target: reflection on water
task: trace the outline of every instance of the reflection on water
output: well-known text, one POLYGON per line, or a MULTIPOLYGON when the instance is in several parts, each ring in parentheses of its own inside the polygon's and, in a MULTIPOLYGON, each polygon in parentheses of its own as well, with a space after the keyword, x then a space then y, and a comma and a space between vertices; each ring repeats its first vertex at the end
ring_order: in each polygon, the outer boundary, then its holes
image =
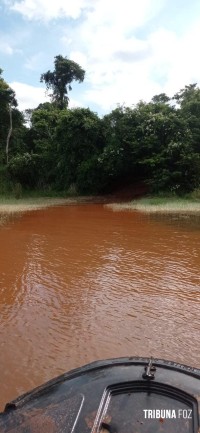
POLYGON ((0 403, 2 409, 5 402, 57 375, 67 370, 98 359, 130 355, 161 357, 200 367, 199 355, 200 303, 200 277, 199 273, 200 257, 200 239, 199 220, 175 220, 171 218, 150 217, 137 213, 126 212, 114 213, 100 205, 83 205, 56 208, 30 213, 0 229, 0 268, 1 272, 0 287, 0 348, 1 382, 0 403))
POLYGON ((179 214, 173 213, 171 214, 152 214, 151 213, 150 218, 156 221, 163 223, 163 222, 168 225, 173 225, 178 227, 178 230, 182 229, 187 231, 200 230, 200 215, 198 214, 189 214, 181 213, 179 214))

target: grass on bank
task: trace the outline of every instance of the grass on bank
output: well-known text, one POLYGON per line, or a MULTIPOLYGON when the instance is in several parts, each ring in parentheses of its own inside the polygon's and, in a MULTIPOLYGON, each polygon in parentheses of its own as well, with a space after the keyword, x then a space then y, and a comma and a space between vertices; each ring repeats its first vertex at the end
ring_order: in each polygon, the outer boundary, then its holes
POLYGON ((28 211, 32 211, 46 208, 54 206, 63 206, 77 204, 92 203, 96 203, 103 202, 103 198, 101 197, 86 196, 68 197, 61 197, 57 196, 53 197, 43 197, 36 195, 38 194, 34 194, 29 196, 23 196, 22 198, 18 199, 13 196, 0 196, 0 226, 4 224, 13 217, 21 214, 28 211))
POLYGON ((105 205, 115 211, 132 210, 148 213, 164 213, 166 214, 173 213, 200 214, 200 199, 195 198, 191 196, 187 196, 183 198, 177 197, 163 197, 159 196, 151 197, 147 197, 139 199, 126 203, 116 203, 105 205))
POLYGON ((0 196, 0 225, 4 224, 14 215, 29 211, 41 209, 46 208, 52 206, 57 206, 77 203, 77 199, 67 198, 61 198, 55 197, 57 198, 47 197, 29 197, 18 199, 11 197, 0 196))

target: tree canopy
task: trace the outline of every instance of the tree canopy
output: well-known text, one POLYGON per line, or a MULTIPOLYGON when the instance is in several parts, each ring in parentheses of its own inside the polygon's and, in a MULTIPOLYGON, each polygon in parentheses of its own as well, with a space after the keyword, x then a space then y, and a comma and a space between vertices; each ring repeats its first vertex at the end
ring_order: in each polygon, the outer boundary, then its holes
POLYGON ((41 78, 52 91, 51 102, 40 103, 37 108, 26 110, 25 115, 18 110, 15 94, 2 77, 2 69, 0 73, 0 168, 6 165, 6 145, 10 124, 10 114, 12 110, 12 132, 10 137, 9 154, 9 161, 6 171, 11 183, 19 183, 24 188, 31 188, 66 192, 71 189, 80 193, 105 193, 120 185, 141 181, 148 186, 149 191, 182 194, 200 188, 200 90, 197 84, 188 84, 171 98, 163 93, 154 96, 150 102, 139 101, 136 105, 130 107, 119 106, 101 118, 89 108, 68 109, 68 94, 73 80, 80 82, 84 79, 85 71, 76 63, 59 55, 55 57, 55 70, 42 74, 41 78))
POLYGON ((21 112, 17 108, 17 102, 16 98, 15 93, 8 84, 2 77, 3 70, 0 68, 0 161, 8 161, 8 154, 10 141, 11 141, 13 151, 19 143, 23 128, 23 116, 21 112))
POLYGON ((83 82, 85 76, 85 72, 80 65, 73 61, 67 58, 60 55, 55 56, 54 67, 55 65, 54 71, 49 70, 41 75, 40 81, 45 82, 47 90, 52 90, 52 93, 50 94, 52 102, 54 102, 60 109, 64 109, 68 106, 69 100, 68 92, 72 90, 71 82, 78 81, 79 83, 83 82))

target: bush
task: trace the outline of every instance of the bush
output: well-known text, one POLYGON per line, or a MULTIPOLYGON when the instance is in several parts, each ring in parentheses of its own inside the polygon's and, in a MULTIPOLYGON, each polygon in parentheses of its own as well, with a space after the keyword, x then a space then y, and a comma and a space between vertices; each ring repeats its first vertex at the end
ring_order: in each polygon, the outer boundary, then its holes
POLYGON ((92 194, 98 193, 102 191, 105 186, 107 182, 107 178, 102 167, 99 163, 98 158, 99 157, 95 156, 94 157, 88 160, 81 163, 78 168, 77 173, 77 187, 79 192, 83 194, 87 193, 92 194))
POLYGON ((72 197, 77 195, 77 187, 75 183, 72 183, 68 189, 67 192, 67 196, 72 196, 72 197))
POLYGON ((10 179, 8 174, 7 167, 5 166, 0 166, 0 195, 6 195, 11 192, 12 188, 12 183, 10 179))
POLYGON ((14 183, 13 190, 14 196, 16 199, 20 199, 22 196, 22 186, 18 181, 15 185, 14 183))
POLYGON ((9 163, 8 166, 8 170, 11 177, 14 181, 22 185, 33 187, 37 184, 38 180, 38 172, 40 164, 39 163, 40 157, 36 154, 25 153, 21 155, 19 155, 19 154, 12 158, 9 163))
POLYGON ((191 198, 198 200, 200 200, 200 188, 196 188, 190 195, 191 198))

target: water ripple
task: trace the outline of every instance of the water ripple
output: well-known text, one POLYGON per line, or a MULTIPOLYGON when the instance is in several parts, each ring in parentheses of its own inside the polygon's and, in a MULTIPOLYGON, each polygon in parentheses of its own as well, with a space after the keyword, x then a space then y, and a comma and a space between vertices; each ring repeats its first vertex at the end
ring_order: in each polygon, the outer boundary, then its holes
POLYGON ((200 277, 199 273, 200 257, 200 231, 195 224, 193 229, 187 224, 184 228, 183 222, 153 219, 136 213, 112 213, 99 205, 52 209, 25 215, 14 223, 9 230, 0 230, 0 243, 6 247, 0 252, 1 273, 0 322, 0 360, 2 367, 2 393, 0 400, 2 404, 19 394, 69 369, 96 359, 132 355, 163 357, 188 364, 199 366, 200 294, 200 277))

